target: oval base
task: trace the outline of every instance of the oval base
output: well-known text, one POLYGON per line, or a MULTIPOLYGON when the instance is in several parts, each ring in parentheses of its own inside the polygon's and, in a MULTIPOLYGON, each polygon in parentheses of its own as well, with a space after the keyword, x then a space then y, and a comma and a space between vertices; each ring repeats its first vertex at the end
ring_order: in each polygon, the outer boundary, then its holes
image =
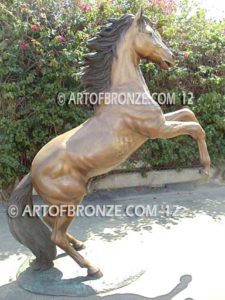
MULTIPOLYGON (((86 275, 87 271, 86 269, 82 269, 68 256, 64 253, 60 254, 54 262, 54 267, 46 271, 34 271, 29 266, 29 258, 24 262, 20 268, 17 275, 17 281, 20 287, 33 293, 46 295, 65 296, 78 296, 76 297, 88 296, 113 290, 120 288, 133 282, 141 276, 145 271, 145 263, 140 261, 136 256, 132 256, 129 248, 129 255, 122 255, 118 252, 110 255, 108 252, 102 249, 102 253, 96 252, 94 253, 98 253, 98 265, 103 273, 103 277, 98 279, 92 279, 86 275)), ((86 255, 86 249, 80 252, 86 257, 90 257, 90 253, 86 255)))

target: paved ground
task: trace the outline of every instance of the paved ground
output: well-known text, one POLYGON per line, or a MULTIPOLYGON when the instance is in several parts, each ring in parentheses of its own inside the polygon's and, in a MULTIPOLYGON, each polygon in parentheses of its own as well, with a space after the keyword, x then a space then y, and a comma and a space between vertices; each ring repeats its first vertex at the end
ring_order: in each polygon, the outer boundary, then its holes
MULTIPOLYGON (((78 217, 71 227, 71 232, 89 245, 94 241, 107 249, 118 243, 118 248, 133 244, 137 255, 130 257, 130 261, 138 259, 138 255, 145 249, 147 272, 135 282, 130 285, 107 294, 87 298, 87 300, 107 300, 116 299, 142 300, 146 299, 155 300, 225 300, 225 287, 224 283, 225 271, 225 186, 209 184, 196 187, 190 185, 172 185, 162 189, 150 189, 144 188, 126 189, 108 192, 98 192, 87 197, 84 201, 85 205, 96 203, 101 204, 118 204, 125 208, 129 205, 157 206, 157 217, 129 217, 125 216, 115 217, 78 217), (178 206, 177 216, 172 216, 178 206), (168 213, 162 212, 162 208, 166 208, 168 213), (142 242, 138 243, 141 237, 142 242)), ((4 206, 0 206, 0 299, 15 300, 69 299, 71 298, 35 295, 20 289, 15 282, 16 274, 19 266, 30 252, 13 239, 8 230, 4 206)), ((110 257, 114 261, 116 265, 116 257, 110 257)), ((127 247, 127 256, 131 251, 127 247)))

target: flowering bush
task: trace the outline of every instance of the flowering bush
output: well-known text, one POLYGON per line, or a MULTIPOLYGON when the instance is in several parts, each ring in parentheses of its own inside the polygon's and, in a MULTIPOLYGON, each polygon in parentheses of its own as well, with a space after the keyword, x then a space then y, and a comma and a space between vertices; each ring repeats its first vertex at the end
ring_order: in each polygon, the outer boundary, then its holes
POLYGON ((157 9, 162 10, 162 13, 170 14, 172 13, 175 8, 176 10, 176 1, 174 0, 154 0, 151 2, 153 7, 155 8, 153 9, 159 10, 157 9))
MULTIPOLYGON (((55 97, 58 92, 67 93, 80 91, 80 82, 77 74, 79 70, 79 62, 86 51, 85 45, 88 38, 92 37, 108 17, 121 15, 125 13, 136 13, 141 4, 145 13, 152 21, 156 23, 155 27, 162 37, 175 51, 185 51, 186 55, 178 63, 177 67, 166 72, 161 70, 156 65, 143 63, 141 67, 151 92, 174 92, 176 96, 176 106, 162 106, 165 112, 181 108, 182 92, 192 92, 194 96, 192 108, 196 113, 207 134, 207 140, 209 151, 214 163, 220 161, 225 155, 225 127, 224 123, 225 113, 225 100, 224 96, 225 80, 224 48, 225 44, 225 22, 218 22, 207 20, 204 10, 193 7, 191 0, 154 0, 150 1, 130 0, 94 1, 90 3, 86 1, 38 0, 34 2, 18 0, 7 1, 3 0, 0 5, 0 22, 1 26, 0 69, 1 113, 0 124, 0 185, 6 186, 14 181, 18 177, 28 172, 33 158, 39 149, 53 137, 80 124, 92 113, 89 108, 77 106, 72 108, 67 106, 60 107, 56 105, 55 97)), ((135 161, 141 161, 144 167, 160 168, 165 167, 183 167, 198 164, 196 142, 186 136, 170 140, 148 141, 141 149, 136 152, 126 164, 126 168, 135 168, 135 161)))

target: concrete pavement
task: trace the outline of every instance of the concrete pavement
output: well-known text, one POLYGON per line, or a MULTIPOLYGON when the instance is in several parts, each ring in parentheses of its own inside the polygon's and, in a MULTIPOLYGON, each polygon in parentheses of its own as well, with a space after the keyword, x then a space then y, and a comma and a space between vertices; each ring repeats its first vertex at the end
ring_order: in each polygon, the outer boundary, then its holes
MULTIPOLYGON (((107 300, 116 299, 142 300, 146 299, 155 300, 225 300, 225 287, 224 283, 225 273, 225 245, 224 241, 225 233, 225 186, 210 184, 198 186, 182 184, 183 185, 170 185, 165 188, 151 189, 141 187, 99 192, 88 195, 83 202, 86 206, 92 204, 109 205, 113 204, 122 205, 123 210, 130 205, 134 207, 141 206, 137 214, 141 214, 142 207, 152 207, 156 204, 157 214, 150 216, 132 216, 123 215, 115 217, 77 217, 69 231, 80 239, 86 241, 88 247, 96 243, 108 250, 117 243, 117 248, 133 246, 136 251, 136 256, 130 257, 130 261, 138 259, 138 255, 144 251, 148 271, 132 284, 106 294, 89 297, 86 300, 107 300)), ((4 205, 0 205, 0 299, 8 300, 45 299, 71 299, 67 297, 56 297, 31 294, 18 287, 15 280, 17 271, 22 262, 31 252, 14 240, 9 232, 6 220, 4 205)), ((132 251, 127 248, 127 255, 132 251)), ((116 261, 115 257, 111 259, 116 261)))

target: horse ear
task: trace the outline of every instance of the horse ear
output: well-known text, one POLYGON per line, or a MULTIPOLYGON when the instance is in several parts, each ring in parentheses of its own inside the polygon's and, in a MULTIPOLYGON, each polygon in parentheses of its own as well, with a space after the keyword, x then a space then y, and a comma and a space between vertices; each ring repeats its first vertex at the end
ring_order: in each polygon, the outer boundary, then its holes
POLYGON ((134 21, 135 19, 135 22, 139 21, 142 17, 143 15, 143 11, 142 6, 138 11, 136 15, 135 16, 134 21))

